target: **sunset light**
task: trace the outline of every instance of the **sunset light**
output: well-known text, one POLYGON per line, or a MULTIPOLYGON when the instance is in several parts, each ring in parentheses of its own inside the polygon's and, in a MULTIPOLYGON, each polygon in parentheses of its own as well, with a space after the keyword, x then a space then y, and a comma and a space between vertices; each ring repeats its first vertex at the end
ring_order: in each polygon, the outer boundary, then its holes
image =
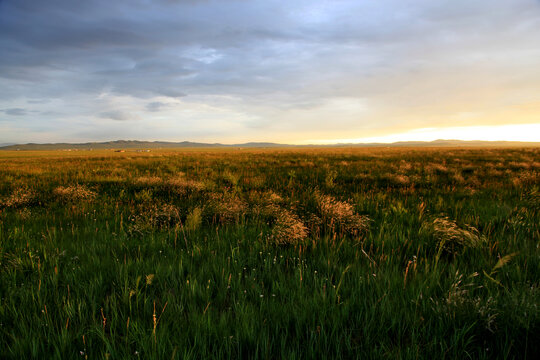
POLYGON ((405 141, 431 141, 443 139, 474 141, 474 140, 487 141, 511 141, 534 142, 540 142, 540 124, 523 124, 519 125, 483 126, 450 127, 448 128, 429 128, 417 129, 409 132, 392 134, 378 137, 355 138, 345 139, 307 140, 306 143, 322 144, 343 143, 389 143, 405 141))
POLYGON ((540 359, 540 0, 0 0, 0 359, 169 359, 173 360, 362 359, 540 359))

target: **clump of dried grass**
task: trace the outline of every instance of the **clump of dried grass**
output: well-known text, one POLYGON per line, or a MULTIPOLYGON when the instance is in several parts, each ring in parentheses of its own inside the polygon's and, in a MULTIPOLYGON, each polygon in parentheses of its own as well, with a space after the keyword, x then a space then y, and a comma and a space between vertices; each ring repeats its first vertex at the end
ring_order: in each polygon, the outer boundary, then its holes
POLYGON ((221 223, 228 223, 237 221, 247 212, 248 206, 244 201, 234 194, 230 193, 210 193, 209 200, 207 207, 215 219, 221 223))
POLYGON ((84 201, 82 200, 90 201, 94 199, 97 195, 95 192, 87 188, 86 186, 77 184, 79 185, 67 186, 66 187, 60 186, 53 190, 54 195, 64 201, 84 201))
POLYGON ((161 184, 163 180, 159 177, 155 176, 142 176, 144 177, 139 177, 133 181, 137 184, 149 186, 155 186, 161 184))
POLYGON ((152 221, 155 226, 162 227, 167 227, 174 224, 180 222, 180 213, 177 207, 171 204, 161 204, 153 207, 151 213, 152 221))
POLYGON ((264 188, 266 182, 266 178, 264 176, 258 175, 260 176, 243 177, 241 183, 246 186, 252 189, 259 189, 264 188))
POLYGON ((427 166, 427 170, 431 173, 442 174, 446 174, 450 171, 449 170, 445 165, 436 163, 431 163, 427 166))
POLYGON ((471 226, 465 226, 465 228, 458 226, 456 222, 445 217, 446 218, 436 218, 432 221, 428 223, 424 223, 423 227, 429 231, 437 242, 438 253, 436 258, 439 258, 443 252, 454 255, 458 254, 467 248, 476 248, 481 246, 485 241, 484 237, 480 235, 477 229, 471 226))
POLYGON ((465 179, 460 172, 456 170, 452 173, 452 177, 455 183, 461 184, 465 183, 465 179))
POLYGON ((145 205, 140 205, 137 212, 132 213, 129 217, 128 220, 127 232, 132 235, 137 234, 141 235, 152 231, 157 228, 168 228, 181 222, 180 212, 177 207, 171 204, 155 204, 151 206, 145 205))
POLYGON ((513 185, 517 187, 520 187, 526 185, 531 185, 538 184, 540 179, 539 180, 540 177, 538 173, 530 172, 526 172, 528 173, 523 173, 513 174, 511 180, 513 185))
POLYGON ((191 192, 195 192, 202 191, 206 189, 206 184, 200 181, 195 180, 191 179, 187 179, 181 176, 179 177, 171 178, 166 182, 173 192, 180 195, 184 195, 191 192))
POLYGON ((513 161, 509 163, 508 166, 511 169, 517 170, 524 169, 522 170, 527 170, 531 168, 531 163, 527 162, 519 162, 513 161))
POLYGON ((399 170, 403 171, 407 171, 411 170, 413 166, 412 165, 411 163, 405 160, 401 160, 399 164, 399 170))
POLYGON ((252 214, 259 216, 268 217, 274 217, 276 213, 275 209, 279 208, 279 205, 284 203, 284 199, 278 194, 271 190, 263 192, 254 191, 247 194, 247 199, 246 199, 251 206, 250 210, 252 214))
POLYGON ((475 291, 483 286, 478 284, 478 279, 479 273, 475 272, 466 277, 456 271, 454 278, 445 296, 439 299, 431 298, 432 308, 436 313, 446 316, 467 316, 467 318, 474 317, 490 332, 495 332, 497 328, 496 319, 498 315, 495 308, 497 308, 495 299, 491 297, 487 297, 474 296, 475 291))
POLYGON ((539 189, 535 187, 521 194, 521 200, 523 204, 529 212, 530 211, 536 213, 540 212, 540 191, 539 189))
POLYGON ((259 205, 268 206, 274 205, 278 204, 283 203, 284 200, 283 197, 271 190, 267 190, 269 191, 261 192, 256 192, 252 194, 251 195, 253 202, 254 202, 259 205))
POLYGON ((2 201, 0 203, 3 207, 10 207, 15 208, 29 205, 37 201, 37 195, 35 191, 31 189, 25 188, 18 188, 13 191, 11 195, 2 201))
POLYGON ((276 220, 271 232, 270 237, 276 244, 296 244, 304 240, 307 236, 308 232, 306 227, 297 215, 290 211, 285 209, 278 209, 276 220))
POLYGON ((394 184, 401 185, 408 185, 410 182, 410 180, 408 176, 400 174, 395 174, 392 179, 394 184))
POLYGON ((323 195, 317 194, 316 198, 318 209, 323 223, 330 227, 332 231, 336 231, 343 233, 348 233, 354 235, 358 235, 367 231, 369 223, 368 217, 356 214, 353 207, 350 203, 338 200, 328 195, 323 195))

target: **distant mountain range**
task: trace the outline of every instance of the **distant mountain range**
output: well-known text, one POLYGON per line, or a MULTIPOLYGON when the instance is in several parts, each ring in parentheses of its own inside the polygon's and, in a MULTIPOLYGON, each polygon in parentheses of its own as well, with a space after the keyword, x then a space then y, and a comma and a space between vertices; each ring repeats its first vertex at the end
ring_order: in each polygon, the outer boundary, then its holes
POLYGON ((412 141, 388 143, 356 143, 320 145, 298 145, 282 144, 266 142, 251 142, 239 144, 203 143, 186 141, 178 142, 150 141, 124 140, 115 140, 117 141, 77 143, 53 143, 39 144, 35 143, 19 144, 0 144, 0 150, 70 150, 111 149, 117 150, 120 149, 150 149, 185 148, 216 148, 220 147, 227 148, 266 148, 289 147, 303 148, 304 147, 532 147, 540 147, 540 142, 489 141, 436 140, 431 142, 417 141, 412 141))

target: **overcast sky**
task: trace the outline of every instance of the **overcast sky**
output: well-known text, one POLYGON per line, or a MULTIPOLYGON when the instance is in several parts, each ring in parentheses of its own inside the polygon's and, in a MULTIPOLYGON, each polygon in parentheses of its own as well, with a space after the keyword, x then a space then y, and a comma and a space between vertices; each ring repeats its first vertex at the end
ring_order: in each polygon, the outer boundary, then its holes
POLYGON ((525 133, 526 139, 540 141, 540 132, 530 134, 532 129, 540 129, 540 0, 461 0, 445 1, 423 0, 296 0, 291 2, 268 0, 46 0, 0 0, 0 143, 19 142, 95 141, 121 139, 224 142, 265 141, 299 143, 348 139, 377 139, 404 133, 409 135, 448 130, 455 139, 470 126, 481 134, 495 126, 525 125, 518 131, 502 131, 500 135, 525 133))

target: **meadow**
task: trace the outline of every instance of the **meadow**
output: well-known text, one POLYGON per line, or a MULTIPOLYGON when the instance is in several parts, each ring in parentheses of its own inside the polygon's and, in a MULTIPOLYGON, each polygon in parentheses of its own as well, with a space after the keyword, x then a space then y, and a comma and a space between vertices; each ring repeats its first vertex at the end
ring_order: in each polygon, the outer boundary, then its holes
POLYGON ((482 359, 501 358, 537 359, 540 355, 540 148, 323 148, 317 149, 220 149, 129 151, 0 151, 0 358, 111 359, 125 358, 194 359, 221 358, 307 359, 318 358, 482 359))

